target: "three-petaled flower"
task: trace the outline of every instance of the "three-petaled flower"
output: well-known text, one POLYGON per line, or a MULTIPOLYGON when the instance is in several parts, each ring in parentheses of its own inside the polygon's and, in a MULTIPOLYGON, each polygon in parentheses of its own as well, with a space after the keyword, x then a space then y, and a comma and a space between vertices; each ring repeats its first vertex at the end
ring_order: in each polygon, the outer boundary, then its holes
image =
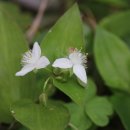
POLYGON ((35 42, 33 46, 33 48, 34 49, 30 50, 24 54, 21 62, 23 67, 20 71, 16 73, 16 76, 23 76, 33 70, 38 69, 44 68, 50 64, 50 63, 47 57, 43 56, 41 56, 41 49, 38 43, 39 42, 35 42))
POLYGON ((87 84, 87 77, 85 69, 86 67, 87 58, 85 54, 81 53, 82 52, 76 49, 71 48, 69 56, 66 58, 60 58, 55 60, 52 66, 54 67, 63 68, 61 69, 73 68, 73 72, 78 78, 80 80, 84 83, 87 84))

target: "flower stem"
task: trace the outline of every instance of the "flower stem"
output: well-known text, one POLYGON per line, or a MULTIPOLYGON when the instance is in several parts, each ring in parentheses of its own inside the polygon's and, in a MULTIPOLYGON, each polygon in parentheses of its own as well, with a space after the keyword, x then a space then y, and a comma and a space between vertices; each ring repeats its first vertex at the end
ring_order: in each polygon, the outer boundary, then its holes
POLYGON ((78 130, 78 128, 72 124, 70 123, 69 122, 69 126, 75 130, 78 130))
POLYGON ((45 106, 47 106, 47 100, 48 98, 46 90, 48 83, 51 77, 48 77, 45 82, 43 88, 43 92, 39 97, 39 99, 40 103, 44 105, 45 106))
POLYGON ((43 88, 43 92, 45 93, 47 85, 51 77, 48 77, 45 82, 43 88))
POLYGON ((10 125, 7 130, 12 130, 14 126, 16 123, 16 121, 13 121, 10 125))
POLYGON ((44 68, 45 70, 51 73, 52 71, 49 69, 48 68, 44 68))

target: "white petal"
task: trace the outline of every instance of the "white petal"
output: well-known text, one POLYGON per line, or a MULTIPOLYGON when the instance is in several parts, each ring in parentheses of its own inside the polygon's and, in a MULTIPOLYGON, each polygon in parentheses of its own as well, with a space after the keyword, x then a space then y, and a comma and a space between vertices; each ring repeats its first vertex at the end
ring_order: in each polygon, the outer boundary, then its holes
POLYGON ((41 49, 38 43, 39 42, 35 42, 33 46, 32 52, 33 58, 38 59, 40 58, 41 54, 41 49))
POLYGON ((38 69, 45 68, 48 64, 49 66, 50 62, 47 57, 43 56, 39 59, 39 60, 36 65, 36 69, 38 69))
POLYGON ((23 67, 20 71, 15 74, 17 76, 23 76, 33 70, 35 67, 31 65, 27 65, 23 67))
POLYGON ((80 65, 74 65, 73 67, 73 71, 76 76, 83 82, 86 84, 87 84, 87 77, 86 72, 84 66, 80 65))
POLYGON ((67 69, 67 68, 71 68, 73 64, 72 63, 69 59, 65 58, 58 58, 60 59, 56 59, 53 64, 52 66, 55 67, 67 69))

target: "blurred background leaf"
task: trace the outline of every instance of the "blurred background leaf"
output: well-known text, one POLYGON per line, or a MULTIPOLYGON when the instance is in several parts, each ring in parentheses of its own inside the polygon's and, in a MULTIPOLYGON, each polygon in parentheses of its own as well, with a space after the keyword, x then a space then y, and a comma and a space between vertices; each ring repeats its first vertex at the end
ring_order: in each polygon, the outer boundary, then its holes
POLYGON ((101 19, 100 25, 109 31, 117 35, 118 36, 120 36, 129 46, 130 48, 130 37, 129 39, 130 33, 130 27, 129 29, 130 23, 130 10, 126 10, 128 11, 123 11, 116 13, 113 15, 111 15, 107 17, 102 20, 101 19))
POLYGON ((30 13, 26 11, 27 12, 21 12, 23 11, 19 9, 21 8, 16 5, 10 2, 0 2, 0 9, 4 11, 9 15, 10 15, 15 22, 20 26, 23 31, 25 31, 30 25, 33 19, 31 14, 30 13))
POLYGON ((129 70, 130 54, 129 48, 126 45, 122 40, 113 34, 102 29, 98 27, 96 33, 94 47, 94 54, 97 67, 101 75, 105 82, 110 88, 114 88, 120 90, 126 91, 126 92, 130 93, 130 79, 129 81, 130 74, 129 70))
POLYGON ((123 94, 119 93, 121 94, 115 94, 115 95, 111 97, 111 101, 113 104, 113 106, 115 110, 119 116, 121 120, 124 125, 126 130, 129 130, 130 128, 130 122, 129 124, 130 118, 130 110, 129 112, 130 108, 130 95, 128 95, 121 93, 123 94))
POLYGON ((21 56, 24 52, 28 50, 27 44, 20 29, 19 28, 13 21, 13 20, 0 10, 0 60, 1 58, 0 65, 0 103, 1 101, 0 108, 0 122, 9 122, 13 119, 10 113, 10 107, 11 103, 18 100, 22 98, 27 98, 27 97, 31 99, 31 98, 36 100, 37 94, 38 94, 37 90, 39 89, 35 83, 36 79, 35 79, 34 75, 30 75, 30 74, 24 77, 16 77, 15 74, 20 68, 20 62, 21 56))
POLYGON ((122 37, 123 36, 124 36, 128 33, 130 32, 130 27, 129 29, 130 23, 130 11, 125 11, 123 12, 119 12, 104 18, 104 19, 100 21, 100 25, 109 31, 117 35, 122 37))
POLYGON ((128 0, 96 0, 94 1, 98 1, 98 2, 107 4, 111 5, 115 6, 113 5, 118 6, 122 6, 120 7, 124 6, 128 6, 128 0))

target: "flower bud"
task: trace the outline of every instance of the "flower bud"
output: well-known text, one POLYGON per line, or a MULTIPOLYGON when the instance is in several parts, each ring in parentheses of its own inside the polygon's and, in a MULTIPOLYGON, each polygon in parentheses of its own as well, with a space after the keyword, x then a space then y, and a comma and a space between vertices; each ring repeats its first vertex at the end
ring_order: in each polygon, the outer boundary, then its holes
POLYGON ((40 103, 44 105, 45 107, 47 104, 47 100, 48 98, 46 93, 42 93, 39 97, 39 99, 40 103))

